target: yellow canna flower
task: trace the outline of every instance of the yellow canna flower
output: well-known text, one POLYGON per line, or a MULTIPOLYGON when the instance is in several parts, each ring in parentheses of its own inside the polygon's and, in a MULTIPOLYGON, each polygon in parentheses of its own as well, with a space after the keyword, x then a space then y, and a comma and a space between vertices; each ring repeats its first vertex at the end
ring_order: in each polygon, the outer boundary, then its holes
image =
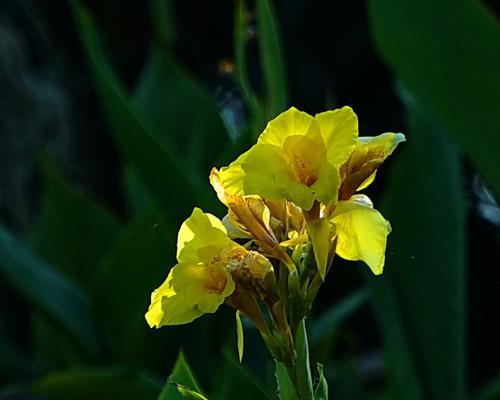
POLYGON ((348 159, 356 144, 358 133, 357 117, 349 106, 319 114, 314 117, 293 107, 271 120, 254 146, 227 167, 220 169, 220 181, 225 190, 234 195, 257 195, 269 200, 285 199, 291 201, 304 210, 310 210, 315 200, 324 203, 336 202, 340 183, 339 169, 348 159))
POLYGON ((151 294, 151 303, 145 317, 150 327, 160 327, 166 325, 175 325, 188 323, 205 313, 214 313, 217 309, 235 289, 235 283, 231 275, 231 267, 249 252, 244 248, 228 238, 226 230, 220 220, 212 215, 195 208, 189 218, 184 222, 179 230, 177 248, 177 257, 178 263, 170 271, 165 281, 151 294))
POLYGON ((391 227, 389 223, 378 211, 374 209, 371 201, 366 195, 354 195, 350 200, 338 202, 331 220, 336 229, 337 236, 336 253, 344 259, 354 261, 362 261, 366 263, 375 275, 382 274, 384 265, 387 237, 391 231, 391 227))

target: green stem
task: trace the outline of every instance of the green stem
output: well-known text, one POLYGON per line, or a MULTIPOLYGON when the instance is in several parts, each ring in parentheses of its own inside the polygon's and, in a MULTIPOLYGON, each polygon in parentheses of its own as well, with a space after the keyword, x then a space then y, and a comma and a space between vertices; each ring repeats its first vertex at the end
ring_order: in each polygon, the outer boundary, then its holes
POLYGON ((295 362, 286 364, 276 362, 276 376, 278 381, 278 385, 280 400, 314 400, 312 380, 309 358, 309 349, 307 335, 305 325, 305 320, 302 320, 297 331, 295 338, 295 362))

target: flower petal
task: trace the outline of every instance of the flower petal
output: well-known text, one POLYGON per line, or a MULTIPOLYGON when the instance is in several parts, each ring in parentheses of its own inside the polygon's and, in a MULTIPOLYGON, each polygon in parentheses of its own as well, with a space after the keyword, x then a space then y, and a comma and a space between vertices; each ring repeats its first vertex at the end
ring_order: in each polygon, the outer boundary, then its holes
POLYGON ((337 244, 336 253, 343 258, 347 260, 356 261, 360 260, 365 262, 370 268, 375 275, 382 274, 384 265, 387 237, 391 230, 389 222, 376 210, 371 207, 368 202, 346 201, 339 201, 335 210, 332 221, 337 230, 337 244))
POLYGON ((339 186, 340 188, 340 177, 338 169, 333 166, 329 163, 325 162, 321 169, 320 175, 315 183, 310 187, 313 191, 315 199, 317 199, 326 204, 337 201, 339 186))
POLYGON ((309 235, 311 239, 313 249, 316 263, 319 272, 323 280, 324 280, 326 273, 329 249, 330 241, 330 226, 328 220, 323 218, 319 219, 311 220, 307 222, 307 227, 309 235))
POLYGON ((201 248, 208 247, 221 250, 225 248, 231 247, 233 242, 228 237, 225 227, 219 219, 211 214, 205 213, 200 208, 195 208, 189 218, 184 221, 178 233, 177 248, 177 258, 179 262, 188 262, 197 263, 200 261, 199 256, 199 251, 201 248))
POLYGON ((317 123, 312 116, 293 107, 280 114, 274 119, 270 121, 257 141, 260 143, 264 143, 271 144, 280 148, 282 148, 287 137, 296 135, 301 136, 310 136, 321 139, 319 127, 317 123))
POLYGON ((216 265, 206 266, 202 264, 179 263, 172 268, 167 278, 161 286, 152 293, 150 306, 146 315, 146 320, 151 327, 158 327, 166 325, 176 325, 188 323, 205 313, 213 313, 234 290, 235 285, 229 273, 216 265))
POLYGON ((357 117, 352 108, 346 106, 341 108, 321 113, 315 115, 315 119, 318 123, 327 151, 327 157, 329 162, 337 168, 347 161, 356 144, 358 136, 358 122, 357 117))
POLYGON ((228 193, 236 195, 259 195, 266 198, 273 199, 278 199, 283 198, 282 188, 276 184, 276 176, 284 170, 284 163, 280 148, 273 145, 258 143, 232 163, 227 167, 221 168, 219 175, 221 184, 228 193))
POLYGON ((393 152, 399 143, 405 141, 405 136, 401 133, 386 133, 373 137, 360 137, 348 161, 341 167, 341 175, 344 177, 340 191, 340 198, 346 200, 350 198, 352 194, 361 189, 368 186, 374 179, 374 173, 377 169, 393 152))

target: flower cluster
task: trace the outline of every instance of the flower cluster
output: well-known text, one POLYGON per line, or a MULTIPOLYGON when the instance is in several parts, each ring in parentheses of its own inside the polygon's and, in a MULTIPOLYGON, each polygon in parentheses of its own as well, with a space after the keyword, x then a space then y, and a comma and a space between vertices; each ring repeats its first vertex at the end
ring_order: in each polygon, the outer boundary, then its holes
POLYGON ((229 210, 223 220, 196 208, 180 228, 177 246, 177 263, 171 270, 163 284, 151 294, 151 304, 145 318, 151 327, 188 323, 205 313, 214 313, 223 302, 237 309, 255 324, 276 359, 286 362, 290 356, 297 327, 306 314, 336 255, 348 260, 365 262, 374 274, 381 274, 384 266, 387 237, 391 230, 389 222, 374 208, 370 199, 360 192, 373 182, 378 168, 405 137, 400 133, 386 133, 373 137, 358 137, 358 118, 349 106, 311 116, 292 107, 268 123, 255 145, 226 167, 211 170, 210 181, 220 200, 229 210))

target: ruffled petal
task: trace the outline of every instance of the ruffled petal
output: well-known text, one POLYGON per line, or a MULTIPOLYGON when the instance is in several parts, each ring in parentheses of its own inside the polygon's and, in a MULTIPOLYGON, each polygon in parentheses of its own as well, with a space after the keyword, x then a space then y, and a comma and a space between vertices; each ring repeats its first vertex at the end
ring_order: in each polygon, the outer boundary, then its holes
POLYGON ((357 117, 352 108, 346 106, 339 109, 324 112, 315 115, 315 119, 320 127, 321 134, 327 150, 327 156, 329 163, 338 168, 347 161, 356 144, 358 136, 358 122, 357 117))
POLYGON ((160 327, 166 325, 178 325, 188 323, 205 313, 213 313, 234 290, 235 284, 228 272, 216 265, 207 266, 199 264, 180 263, 173 267, 164 283, 152 293, 150 306, 146 315, 146 319, 150 327, 160 327))
POLYGON ((362 188, 366 187, 376 178, 374 174, 378 168, 394 151, 398 144, 406 140, 402 133, 386 133, 373 137, 360 137, 348 161, 341 167, 341 174, 343 178, 340 193, 340 198, 344 200, 349 199, 351 195, 362 188))
POLYGON ((228 237, 225 227, 219 219, 211 214, 205 213, 200 208, 195 208, 189 218, 185 220, 180 229, 178 234, 177 247, 177 258, 179 262, 187 262, 196 263, 200 262, 199 251, 201 248, 208 247, 214 248, 216 252, 220 252, 221 250, 232 246, 232 242, 228 237))
POLYGON ((336 253, 343 258, 347 260, 356 261, 360 260, 365 262, 370 268, 375 275, 382 274, 384 265, 387 237, 391 230, 389 222, 376 210, 372 208, 368 202, 354 201, 339 201, 335 210, 332 221, 336 228, 337 232, 337 242, 336 253))
POLYGON ((269 122, 257 141, 260 143, 266 143, 282 148, 287 137, 296 135, 299 136, 308 136, 320 139, 320 132, 318 124, 312 116, 293 107, 280 114, 274 119, 269 122))

